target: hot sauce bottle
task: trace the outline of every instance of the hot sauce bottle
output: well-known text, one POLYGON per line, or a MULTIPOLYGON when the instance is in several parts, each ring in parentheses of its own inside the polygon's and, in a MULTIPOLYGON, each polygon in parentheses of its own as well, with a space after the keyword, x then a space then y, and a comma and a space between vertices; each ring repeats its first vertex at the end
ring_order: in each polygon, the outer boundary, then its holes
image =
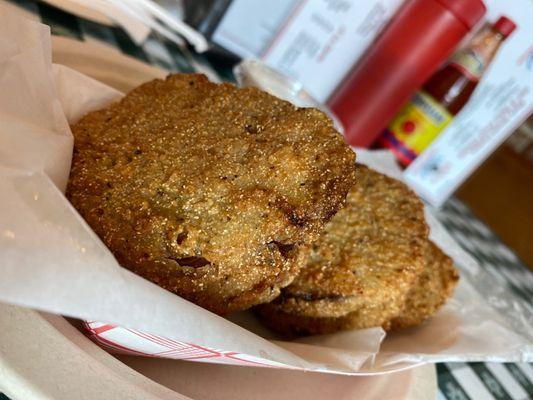
POLYGON ((510 19, 502 16, 493 25, 486 25, 478 32, 467 46, 455 53, 448 63, 431 77, 395 117, 378 141, 380 146, 389 148, 403 165, 408 165, 420 154, 424 151, 468 101, 477 85, 482 75, 505 39, 512 33, 516 26, 510 19))

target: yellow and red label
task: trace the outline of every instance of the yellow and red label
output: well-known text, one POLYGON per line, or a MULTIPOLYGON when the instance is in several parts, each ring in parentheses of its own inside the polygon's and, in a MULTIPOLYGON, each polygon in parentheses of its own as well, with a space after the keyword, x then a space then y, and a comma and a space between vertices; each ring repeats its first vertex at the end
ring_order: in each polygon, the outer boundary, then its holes
POLYGON ((429 95, 423 92, 417 92, 411 100, 399 113, 391 123, 387 131, 382 139, 382 143, 393 150, 404 164, 409 164, 417 155, 421 154, 451 121, 453 117, 447 110, 429 95))

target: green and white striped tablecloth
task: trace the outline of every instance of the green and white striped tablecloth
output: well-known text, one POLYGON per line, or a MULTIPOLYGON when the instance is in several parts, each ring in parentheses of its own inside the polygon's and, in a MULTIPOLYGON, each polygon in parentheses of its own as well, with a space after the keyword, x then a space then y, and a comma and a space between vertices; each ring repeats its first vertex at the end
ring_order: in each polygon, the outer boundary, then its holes
MULTIPOLYGON (((218 65, 213 65, 204 57, 193 53, 152 33, 142 46, 137 46, 122 29, 103 25, 80 18, 42 2, 35 0, 0 0, 7 1, 39 16, 43 23, 50 25, 53 34, 67 36, 81 40, 90 39, 99 41, 116 48, 129 55, 171 71, 190 72, 201 70, 217 76, 222 80, 233 80, 231 71, 218 65)), ((452 198, 436 215, 457 241, 492 275, 524 301, 527 308, 532 312, 531 299, 533 299, 533 274, 509 248, 461 202, 452 198)), ((485 399, 518 400, 533 399, 533 364, 505 363, 443 363, 437 364, 439 400, 485 399)), ((0 400, 9 399, 0 393, 0 400)))

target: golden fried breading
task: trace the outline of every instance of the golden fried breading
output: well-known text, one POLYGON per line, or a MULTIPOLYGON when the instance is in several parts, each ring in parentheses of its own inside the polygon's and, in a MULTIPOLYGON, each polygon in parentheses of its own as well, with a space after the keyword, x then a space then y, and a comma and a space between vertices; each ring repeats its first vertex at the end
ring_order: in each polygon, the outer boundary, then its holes
POLYGON ((453 266, 452 260, 429 240, 426 247, 425 267, 408 294, 403 310, 400 315, 384 322, 382 314, 378 307, 362 307, 358 310, 339 317, 310 317, 282 312, 281 308, 268 304, 257 307, 262 320, 271 328, 289 336, 296 336, 333 333, 340 330, 355 329, 362 329, 381 325, 385 330, 399 330, 417 326, 436 313, 439 309, 452 294, 459 278, 458 272, 453 266))
POLYGON ((281 296, 272 303, 258 307, 258 311, 271 326, 278 330, 312 334, 331 332, 339 329, 387 326, 390 320, 402 312, 409 291, 424 268, 424 250, 427 240, 428 228, 425 222, 422 203, 414 193, 402 183, 361 165, 357 165, 357 182, 348 195, 346 204, 326 226, 315 244, 305 267, 290 286, 282 290, 281 296), (290 321, 290 316, 294 318, 289 328, 267 321, 275 315, 278 320, 290 321))
POLYGON ((238 89, 231 84, 211 84, 204 75, 175 74, 164 80, 154 80, 134 89, 119 102, 87 115, 72 127, 75 140, 74 156, 67 196, 83 217, 111 250, 121 265, 165 288, 217 313, 241 310, 276 297, 280 289, 290 283, 303 263, 309 245, 342 204, 349 189, 355 182, 354 169, 355 155, 335 130, 329 118, 319 110, 299 108, 254 88, 238 89))
POLYGON ((344 330, 357 329, 362 329, 379 326, 383 326, 386 330, 390 326, 389 321, 384 322, 382 314, 378 307, 362 307, 358 310, 339 317, 310 317, 303 315, 292 313, 287 313, 272 303, 261 305, 256 307, 257 313, 266 326, 288 338, 320 334, 329 334, 344 330))
POLYGON ((459 278, 458 271, 454 268, 452 259, 442 252, 433 242, 429 242, 427 247, 425 268, 423 272, 419 277, 415 285, 410 291, 408 295, 404 311, 397 317, 392 320, 392 329, 402 329, 417 326, 436 312, 452 294, 459 278))

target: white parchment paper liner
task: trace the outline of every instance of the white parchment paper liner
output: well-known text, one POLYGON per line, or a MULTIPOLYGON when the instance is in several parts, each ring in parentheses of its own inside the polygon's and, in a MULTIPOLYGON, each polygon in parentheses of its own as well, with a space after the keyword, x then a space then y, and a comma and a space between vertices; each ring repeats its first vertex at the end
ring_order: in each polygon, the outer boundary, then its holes
MULTIPOLYGON (((69 172, 73 141, 69 126, 82 115, 119 98, 121 94, 68 68, 51 64, 49 29, 43 25, 0 13, 0 300, 6 302, 88 320, 102 321, 212 348, 238 352, 300 368, 347 374, 386 372, 428 361, 533 361, 531 310, 483 272, 475 261, 458 246, 431 214, 427 214, 433 240, 453 258, 462 271, 462 278, 453 299, 433 318, 421 327, 386 337, 380 328, 304 338, 293 342, 277 341, 246 312, 231 318, 248 329, 213 314, 166 291, 120 267, 110 252, 77 213, 63 195, 69 172), (480 295, 470 282, 482 282, 492 295, 480 295)), ((387 153, 358 151, 358 160, 390 175, 400 177, 397 167, 387 153)))

